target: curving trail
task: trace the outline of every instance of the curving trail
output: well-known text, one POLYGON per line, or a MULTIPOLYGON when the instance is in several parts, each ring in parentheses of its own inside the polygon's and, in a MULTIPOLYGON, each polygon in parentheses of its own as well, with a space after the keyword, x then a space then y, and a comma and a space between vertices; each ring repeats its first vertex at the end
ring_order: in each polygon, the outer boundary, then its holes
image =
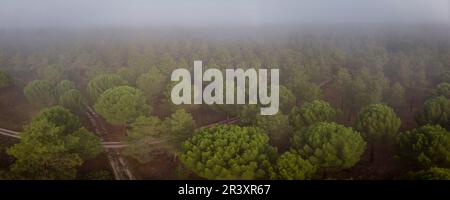
MULTIPOLYGON (((131 173, 130 167, 127 161, 123 157, 120 153, 119 149, 127 146, 121 142, 107 142, 101 141, 104 148, 112 170, 116 180, 136 180, 135 176, 131 173)), ((108 133, 106 128, 102 120, 98 115, 91 107, 86 105, 86 114, 90 122, 95 129, 96 134, 100 136, 103 139, 108 133)))
MULTIPOLYGON (((108 159, 115 178, 117 180, 135 180, 136 178, 131 171, 128 163, 124 157, 120 154, 120 149, 127 147, 127 145, 120 141, 116 142, 107 141, 103 141, 103 139, 108 133, 103 120, 94 111, 91 106, 86 106, 86 114, 90 122, 94 128, 95 133, 102 138, 102 145, 105 150, 108 159)), ((232 124, 238 122, 239 118, 235 117, 210 124, 200 127, 195 130, 198 130, 204 128, 208 128, 224 124, 232 124)), ((20 132, 10 130, 6 129, 0 128, 0 135, 6 136, 10 138, 20 139, 20 132)), ((159 140, 154 142, 150 145, 156 145, 165 142, 164 140, 159 140)))
MULTIPOLYGON (((132 174, 129 166, 127 162, 120 153, 120 149, 128 146, 120 142, 106 142, 102 141, 102 145, 106 153, 116 180, 133 180, 137 178, 132 174)), ((107 133, 106 129, 100 120, 101 120, 95 112, 93 112, 92 108, 88 107, 86 114, 95 129, 96 134, 101 137, 106 135, 107 133)), ((20 139, 20 132, 10 130, 6 129, 0 128, 0 135, 6 136, 10 138, 20 139)))
MULTIPOLYGON (((102 146, 106 149, 112 149, 123 148, 127 146, 127 145, 121 142, 101 142, 102 146)), ((20 135, 21 133, 19 132, 6 129, 0 128, 0 135, 6 136, 11 138, 20 139, 20 135)))
MULTIPOLYGON (((108 142, 102 141, 101 143, 104 148, 107 149, 115 149, 124 148, 128 146, 122 142, 118 141, 114 142, 108 142)), ((197 130, 204 128, 208 128, 224 124, 233 124, 239 121, 239 118, 235 117, 236 118, 232 118, 225 120, 217 122, 203 126, 196 129, 197 130)), ((20 135, 21 133, 16 131, 0 128, 0 135, 2 135, 13 138, 20 139, 20 135)), ((97 124, 98 124, 95 119, 91 117, 90 120, 92 119, 92 124, 94 125, 95 123, 95 132, 100 135, 106 132, 101 132, 99 128, 97 128, 97 124)), ((159 144, 165 142, 159 140, 149 144, 159 144)), ((89 113, 88 116, 90 115, 89 113)))
POLYGON ((0 135, 2 135, 14 138, 20 139, 19 132, 14 131, 6 129, 0 128, 0 135))

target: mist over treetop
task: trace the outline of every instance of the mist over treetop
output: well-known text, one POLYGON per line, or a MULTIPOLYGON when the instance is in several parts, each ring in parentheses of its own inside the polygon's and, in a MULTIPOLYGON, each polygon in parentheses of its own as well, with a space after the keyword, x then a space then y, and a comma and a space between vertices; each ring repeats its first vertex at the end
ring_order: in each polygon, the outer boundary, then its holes
POLYGON ((272 24, 324 24, 347 23, 406 23, 410 24, 425 23, 449 24, 449 5, 447 0, 422 1, 418 0, 387 0, 371 1, 337 0, 327 1, 285 0, 277 1, 273 0, 225 1, 213 1, 203 0, 193 1, 171 0, 167 1, 157 0, 148 1, 142 0, 129 1, 109 0, 100 0, 96 1, 82 0, 77 1, 73 0, 43 0, 39 1, 19 0, 5 0, 0 2, 0 27, 7 28, 75 27, 122 26, 180 26, 231 25, 258 26, 272 24))

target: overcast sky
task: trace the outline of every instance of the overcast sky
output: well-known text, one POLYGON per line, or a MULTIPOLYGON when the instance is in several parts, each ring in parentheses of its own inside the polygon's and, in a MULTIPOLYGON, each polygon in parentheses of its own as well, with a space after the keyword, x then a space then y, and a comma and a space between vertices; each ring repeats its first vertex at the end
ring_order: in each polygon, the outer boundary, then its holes
POLYGON ((112 25, 116 26, 123 25, 143 26, 150 25, 180 25, 189 26, 193 25, 224 24, 250 25, 257 26, 269 24, 310 23, 396 23, 400 22, 413 23, 449 23, 449 0, 258 0, 142 0, 0 0, 0 27, 4 28, 13 27, 34 27, 85 26, 112 25))

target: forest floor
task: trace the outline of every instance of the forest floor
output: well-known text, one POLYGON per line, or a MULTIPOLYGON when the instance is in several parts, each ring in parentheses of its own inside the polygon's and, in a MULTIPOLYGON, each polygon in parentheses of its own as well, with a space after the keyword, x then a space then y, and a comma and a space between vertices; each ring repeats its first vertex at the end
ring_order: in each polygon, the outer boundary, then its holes
POLYGON ((360 161, 353 167, 349 169, 340 171, 334 174, 330 176, 337 179, 344 179, 367 180, 384 180, 399 179, 398 174, 403 174, 409 170, 407 169, 403 169, 398 167, 394 158, 394 154, 392 150, 392 144, 383 143, 377 145, 374 151, 374 156, 372 162, 370 159, 370 149, 367 150, 363 155, 360 161))
MULTIPOLYGON (((138 179, 164 179, 162 180, 178 179, 183 178, 176 174, 177 168, 180 164, 178 159, 174 157, 171 153, 167 152, 161 152, 160 154, 156 155, 152 161, 144 164, 140 163, 136 160, 131 158, 127 158, 127 159, 132 167, 134 172, 138 179)), ((200 108, 191 113, 196 123, 196 128, 200 127, 220 121, 227 119, 227 116, 216 112, 212 112, 211 110, 206 108, 200 107, 200 108)), ((161 115, 167 115, 163 114, 159 113, 161 115)))
MULTIPOLYGON (((383 142, 385 143, 376 144, 374 151, 374 156, 372 162, 370 158, 370 150, 368 149, 363 155, 359 163, 354 166, 355 167, 327 175, 334 179, 356 179, 381 180, 401 178, 397 174, 404 174, 411 169, 399 167, 398 163, 396 163, 392 142, 383 142)), ((421 97, 420 99, 416 99, 412 110, 404 109, 399 113, 399 117, 401 118, 402 124, 399 131, 409 130, 417 126, 414 119, 414 115, 421 107, 425 100, 425 97, 421 97)), ((337 108, 341 108, 341 103, 340 99, 336 94, 331 87, 327 86, 322 88, 324 93, 324 99, 335 107, 337 108)), ((350 114, 344 111, 338 122, 347 126, 353 126, 356 118, 356 113, 350 114)))
POLYGON ((31 120, 32 116, 33 116, 40 111, 37 109, 27 101, 22 92, 21 89, 14 87, 9 87, 0 90, 0 127, 3 128, 16 131, 21 131, 24 124, 31 120))

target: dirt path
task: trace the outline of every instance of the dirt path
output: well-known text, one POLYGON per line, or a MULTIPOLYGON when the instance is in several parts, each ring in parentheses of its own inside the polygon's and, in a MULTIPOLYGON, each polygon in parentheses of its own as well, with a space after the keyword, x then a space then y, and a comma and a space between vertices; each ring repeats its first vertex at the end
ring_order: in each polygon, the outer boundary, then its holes
MULTIPOLYGON (((104 148, 106 153, 115 178, 117 180, 135 180, 136 178, 132 173, 129 165, 125 158, 121 155, 121 151, 117 148, 122 148, 123 146, 119 141, 116 145, 114 142, 109 142, 110 147, 114 148, 108 148, 104 144, 104 148)), ((93 127, 95 128, 95 132, 101 137, 103 142, 108 133, 106 128, 105 123, 94 111, 91 106, 86 106, 86 114, 93 127)), ((103 143, 108 143, 107 141, 103 143)))
POLYGON ((0 135, 2 135, 15 138, 20 139, 19 132, 13 131, 6 129, 0 128, 0 135))
MULTIPOLYGON (((108 161, 113 173, 116 180, 135 180, 136 176, 132 173, 130 165, 128 162, 121 154, 122 149, 126 147, 127 145, 120 141, 104 141, 108 138, 108 129, 106 128, 105 121, 94 111, 92 107, 86 105, 86 111, 85 113, 89 122, 92 126, 94 132, 101 138, 101 142, 107 156, 108 161)), ((205 125, 200 127, 195 130, 198 130, 204 128, 208 128, 223 124, 232 124, 238 122, 239 119, 235 117, 205 125)), ((20 132, 10 130, 6 129, 0 128, 0 135, 6 136, 10 138, 20 139, 20 132)), ((165 142, 164 140, 158 140, 151 143, 155 145, 165 142)))

